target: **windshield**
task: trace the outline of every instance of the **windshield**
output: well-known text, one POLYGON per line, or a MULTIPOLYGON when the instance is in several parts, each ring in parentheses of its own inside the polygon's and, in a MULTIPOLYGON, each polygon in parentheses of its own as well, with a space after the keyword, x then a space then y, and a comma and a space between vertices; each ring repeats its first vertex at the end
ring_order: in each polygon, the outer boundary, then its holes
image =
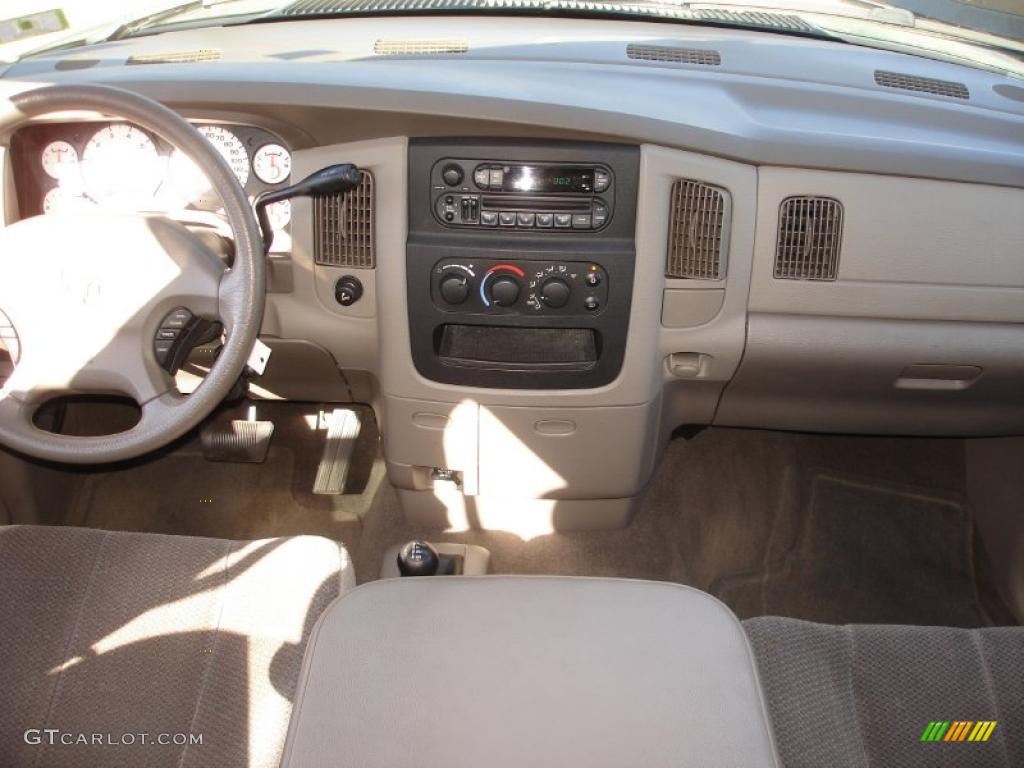
POLYGON ((1024 0, 749 0, 715 0, 711 2, 687 2, 683 0, 535 0, 437 0, 428 4, 413 0, 295 0, 289 3, 278 0, 137 0, 4 0, 0 23, 0 60, 11 61, 26 54, 52 48, 158 33, 172 29, 290 19, 355 15, 461 14, 514 12, 519 14, 648 18, 686 23, 757 28, 756 15, 742 11, 780 11, 799 25, 788 29, 773 26, 771 31, 795 34, 814 34, 857 44, 927 54, 1024 77, 1024 0))

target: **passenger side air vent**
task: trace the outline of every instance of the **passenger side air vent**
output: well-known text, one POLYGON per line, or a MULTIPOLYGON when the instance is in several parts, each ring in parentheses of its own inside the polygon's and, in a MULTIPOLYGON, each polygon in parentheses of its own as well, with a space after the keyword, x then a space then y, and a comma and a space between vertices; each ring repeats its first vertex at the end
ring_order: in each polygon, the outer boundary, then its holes
POLYGON ((885 87, 962 99, 969 99, 969 91, 966 85, 962 83, 887 71, 878 70, 873 74, 876 84, 885 87))
POLYGON ((313 201, 314 221, 314 256, 317 264, 344 267, 371 269, 375 267, 375 209, 374 180, 371 172, 360 170, 361 184, 347 194, 315 197, 313 201))
POLYGON ((665 277, 710 280, 718 280, 724 278, 728 236, 727 231, 731 202, 728 191, 696 180, 680 179, 674 183, 671 190, 669 235, 665 277))
POLYGON ((670 46, 635 44, 627 44, 627 56, 631 59, 681 64, 717 66, 721 65, 721 57, 718 51, 712 50, 686 48, 670 46))
POLYGON ((130 56, 127 60, 127 65, 174 64, 219 61, 223 59, 223 52, 216 49, 200 49, 200 50, 138 55, 130 56))
POLYGON ((782 279, 833 281, 837 278, 843 222, 843 208, 839 201, 828 197, 798 196, 784 199, 780 207, 774 271, 774 278, 782 279))
POLYGON ((461 40, 429 39, 417 39, 404 40, 400 39, 390 40, 378 39, 374 44, 374 55, 423 55, 460 54, 468 52, 469 48, 468 42, 461 40))

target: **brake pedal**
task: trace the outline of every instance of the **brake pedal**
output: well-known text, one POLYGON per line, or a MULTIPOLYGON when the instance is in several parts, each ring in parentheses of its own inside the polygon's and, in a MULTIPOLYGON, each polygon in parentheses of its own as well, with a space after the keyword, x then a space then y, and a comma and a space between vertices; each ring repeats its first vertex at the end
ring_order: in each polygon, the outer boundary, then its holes
POLYGON ((202 426, 200 433, 200 440, 203 456, 208 461, 246 463, 263 463, 266 459, 275 425, 270 421, 246 420, 232 420, 226 423, 214 423, 202 426))
POLYGON ((355 444, 361 430, 361 422, 357 412, 351 409, 338 408, 326 417, 328 429, 322 457, 318 468, 313 490, 313 494, 328 495, 343 494, 355 444))

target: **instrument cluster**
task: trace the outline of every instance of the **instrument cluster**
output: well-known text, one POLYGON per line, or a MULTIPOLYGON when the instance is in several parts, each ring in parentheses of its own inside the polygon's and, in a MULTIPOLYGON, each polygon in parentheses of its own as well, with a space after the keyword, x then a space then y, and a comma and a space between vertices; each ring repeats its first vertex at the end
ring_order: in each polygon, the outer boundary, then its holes
MULTIPOLYGON (((26 127, 17 133, 11 145, 22 217, 95 209, 134 212, 156 212, 187 220, 190 212, 205 212, 224 217, 221 204, 204 172, 187 156, 160 137, 130 123, 121 122, 43 123, 26 127)), ((250 199, 262 192, 288 184, 291 171, 291 154, 282 141, 268 131, 252 126, 200 123, 194 126, 221 153, 250 199)), ((286 200, 268 209, 275 232, 274 251, 287 250, 290 204, 286 200)))

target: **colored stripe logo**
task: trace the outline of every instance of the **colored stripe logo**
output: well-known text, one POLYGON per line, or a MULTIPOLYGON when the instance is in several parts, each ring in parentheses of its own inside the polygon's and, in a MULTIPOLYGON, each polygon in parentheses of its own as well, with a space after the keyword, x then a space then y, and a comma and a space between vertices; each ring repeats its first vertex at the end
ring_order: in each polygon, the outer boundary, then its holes
POLYGON ((961 742, 965 741, 976 742, 983 742, 988 741, 998 721, 930 721, 920 737, 920 742, 961 742))

